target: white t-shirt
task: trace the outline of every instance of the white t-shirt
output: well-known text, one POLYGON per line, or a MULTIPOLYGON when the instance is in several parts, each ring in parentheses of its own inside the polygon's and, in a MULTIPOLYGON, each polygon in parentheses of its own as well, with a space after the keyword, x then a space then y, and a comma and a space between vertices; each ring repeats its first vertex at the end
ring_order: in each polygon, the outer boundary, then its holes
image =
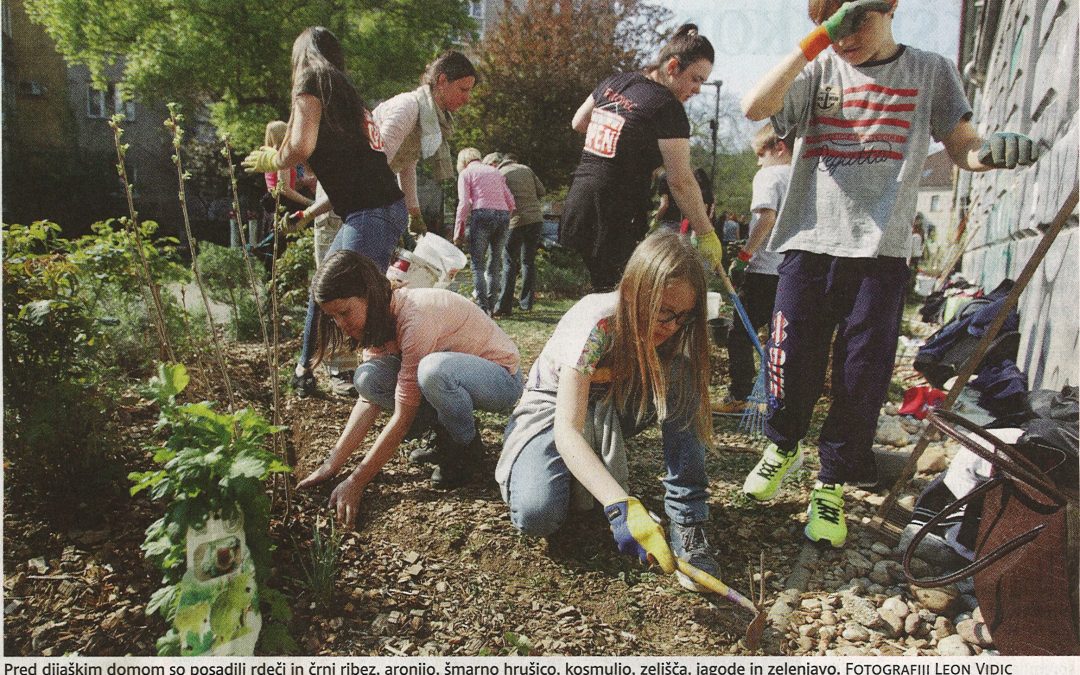
POLYGON ((924 241, 922 235, 916 232, 913 232, 910 240, 910 248, 908 258, 909 261, 915 258, 921 258, 923 253, 924 241))
POLYGON ((560 370, 564 366, 572 367, 588 377, 593 384, 605 384, 611 381, 609 369, 600 366, 600 360, 610 343, 612 323, 618 299, 617 291, 606 293, 586 295, 563 316, 530 371, 526 384, 526 389, 553 392, 557 391, 560 370))
POLYGON ((903 45, 895 57, 854 67, 828 51, 806 65, 787 92, 782 110, 771 119, 780 138, 796 133, 790 188, 769 243, 769 249, 780 253, 795 249, 840 257, 907 257, 911 228, 916 209, 918 188, 931 138, 941 141, 971 114, 955 65, 940 55, 903 45))
MULTIPOLYGON (((758 216, 756 212, 760 209, 770 209, 779 214, 788 188, 791 172, 791 164, 782 164, 762 168, 754 175, 751 208, 755 214, 749 228, 751 238, 758 224, 758 216)), ((751 258, 746 272, 778 276, 777 268, 785 256, 768 250, 767 244, 760 247, 751 258)))

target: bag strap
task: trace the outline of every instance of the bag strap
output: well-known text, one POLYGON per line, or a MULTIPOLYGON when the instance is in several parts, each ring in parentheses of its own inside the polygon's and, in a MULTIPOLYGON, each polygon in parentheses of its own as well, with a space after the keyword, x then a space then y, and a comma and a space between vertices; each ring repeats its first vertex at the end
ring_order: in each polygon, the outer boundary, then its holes
POLYGON ((905 551, 902 563, 906 579, 909 583, 926 588, 943 586, 960 580, 975 574, 1032 540, 1046 527, 1045 523, 1040 524, 1028 531, 1003 544, 983 557, 979 558, 957 571, 943 576, 924 579, 917 579, 910 569, 911 562, 918 545, 932 530, 935 526, 964 506, 982 497, 991 490, 1011 482, 1008 478, 998 477, 985 482, 954 502, 948 505, 923 525, 915 535, 905 551))
POLYGON ((1045 474, 1042 469, 1033 463, 1013 446, 1002 441, 969 420, 953 412, 944 410, 933 410, 928 417, 931 424, 975 454, 989 462, 999 471, 1010 478, 1016 480, 1041 493, 1060 507, 1065 506, 1068 501, 1066 496, 1045 474), (972 439, 971 434, 984 441, 992 447, 992 451, 982 444, 972 439))

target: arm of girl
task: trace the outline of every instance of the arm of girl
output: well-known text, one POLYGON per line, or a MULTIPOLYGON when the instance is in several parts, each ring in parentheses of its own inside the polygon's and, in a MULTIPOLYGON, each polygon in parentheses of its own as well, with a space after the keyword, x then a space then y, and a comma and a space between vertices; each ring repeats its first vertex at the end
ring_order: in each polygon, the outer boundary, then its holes
POLYGON ((570 472, 598 501, 605 505, 627 499, 628 494, 611 475, 596 452, 590 447, 582 434, 588 408, 589 380, 584 374, 569 366, 563 366, 560 371, 558 392, 556 396, 555 431, 556 448, 570 472))
POLYGON ((314 150, 318 136, 322 105, 317 97, 307 94, 299 94, 294 99, 288 132, 282 147, 278 150, 276 161, 277 168, 285 168, 294 166, 308 159, 314 150))
POLYGON ((595 103, 590 94, 575 113, 572 122, 572 128, 579 133, 583 134, 587 132, 589 123, 595 103))
POLYGON ((398 402, 390 419, 357 468, 335 488, 331 495, 329 505, 335 512, 340 523, 347 527, 353 527, 358 513, 361 495, 368 484, 394 454, 407 432, 416 414, 418 406, 403 404, 398 402))
POLYGON ((297 487, 302 489, 319 484, 335 476, 351 455, 358 448, 380 411, 379 407, 359 397, 351 412, 349 418, 339 438, 331 450, 329 457, 314 471, 298 483, 297 487))
POLYGON ((707 214, 700 187, 695 179, 690 161, 690 151, 689 140, 684 138, 660 139, 658 145, 663 159, 670 191, 682 211, 684 217, 688 219, 692 230, 698 237, 698 248, 714 270, 722 265, 723 248, 707 214))
POLYGON ((282 169, 277 172, 277 183, 281 188, 281 195, 306 207, 312 204, 313 200, 300 193, 293 187, 289 185, 291 169, 282 169))

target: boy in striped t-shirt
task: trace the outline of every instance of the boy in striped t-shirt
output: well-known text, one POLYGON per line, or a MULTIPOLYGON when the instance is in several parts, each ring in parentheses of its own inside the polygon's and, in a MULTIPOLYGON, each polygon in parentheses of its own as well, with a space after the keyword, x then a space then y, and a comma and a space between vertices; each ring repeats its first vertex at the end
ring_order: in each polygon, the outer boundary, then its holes
POLYGON ((951 158, 962 169, 977 171, 1031 164, 1038 152, 1026 135, 999 132, 984 140, 975 130, 955 65, 942 56, 895 43, 891 30, 897 0, 808 0, 809 16, 818 26, 742 100, 743 111, 752 121, 770 117, 779 137, 796 136, 789 190, 767 248, 783 254, 767 352, 770 413, 765 432, 771 442, 744 484, 744 492, 759 501, 773 497, 784 477, 801 462, 800 441, 807 432, 813 408, 820 394, 832 344, 832 402, 819 439, 820 473, 811 495, 806 537, 841 547, 846 539, 842 485, 875 485, 878 480, 872 448, 878 414, 890 382, 909 272, 906 262, 920 176, 931 139, 943 142, 951 158))

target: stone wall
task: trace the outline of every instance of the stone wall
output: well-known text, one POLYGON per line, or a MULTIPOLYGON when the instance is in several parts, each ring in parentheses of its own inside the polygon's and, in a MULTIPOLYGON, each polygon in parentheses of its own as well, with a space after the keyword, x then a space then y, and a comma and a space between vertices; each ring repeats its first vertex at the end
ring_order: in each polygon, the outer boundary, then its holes
MULTIPOLYGON (((958 195, 967 207, 966 229, 970 238, 961 261, 966 278, 990 291, 1005 277, 1016 279, 1037 246, 1042 232, 1058 212, 1078 179, 1078 128, 1080 124, 1078 65, 1078 0, 1002 0, 997 20, 966 28, 983 31, 972 47, 991 48, 984 72, 979 73, 977 53, 962 53, 961 64, 975 63, 967 72, 978 85, 972 97, 976 127, 983 136, 1002 129, 1030 134, 1040 145, 1041 157, 1035 166, 1015 171, 993 171, 979 174, 961 173, 958 195)), ((1057 389, 1066 384, 1077 385, 1080 380, 1077 355, 1080 344, 1080 245, 1075 210, 1070 222, 1060 234, 1019 301, 1022 338, 1017 365, 1029 376, 1029 387, 1057 389)))

